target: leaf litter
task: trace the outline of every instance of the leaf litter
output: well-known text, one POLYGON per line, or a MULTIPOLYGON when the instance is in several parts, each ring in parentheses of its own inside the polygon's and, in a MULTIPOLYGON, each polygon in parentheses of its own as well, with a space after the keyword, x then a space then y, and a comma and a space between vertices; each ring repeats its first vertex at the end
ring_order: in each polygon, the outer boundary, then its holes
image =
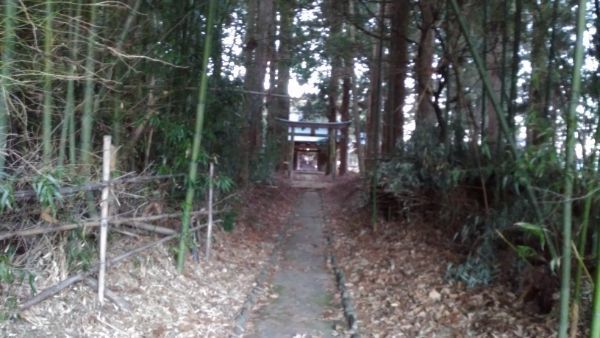
POLYGON ((346 178, 330 189, 326 197, 328 230, 331 234, 333 251, 346 275, 347 283, 358 315, 358 325, 362 334, 368 337, 519 337, 556 337, 556 313, 545 315, 532 314, 524 310, 525 306, 509 288, 501 284, 469 289, 462 283, 444 279, 448 264, 460 262, 461 256, 453 251, 447 237, 439 230, 415 218, 409 222, 379 222, 377 235, 370 228, 370 209, 363 207, 359 178, 346 178))
MULTIPOLYGON (((184 274, 178 274, 175 268, 174 242, 159 246, 130 259, 107 271, 106 286, 129 305, 130 311, 122 310, 106 299, 103 307, 99 307, 95 290, 80 283, 25 311, 16 319, 0 322, 0 336, 11 337, 43 336, 48 337, 226 337, 232 332, 234 319, 242 305, 258 274, 266 263, 274 247, 276 237, 280 226, 288 215, 294 202, 288 193, 288 187, 281 183, 278 187, 259 184, 243 192, 236 203, 240 210, 234 231, 230 233, 219 230, 215 233, 211 258, 208 263, 201 257, 198 265, 189 257, 184 274)), ((39 263, 35 285, 38 290, 54 285, 67 276, 57 253, 53 252, 43 256, 39 263)), ((115 234, 109 245, 109 257, 155 240, 156 236, 129 237, 115 234)), ((23 285, 16 292, 18 302, 22 302, 31 296, 28 286, 23 285)), ((198 252, 204 252, 202 246, 198 252)))
MULTIPOLYGON (((0 322, 0 335, 8 337, 226 337, 231 333, 233 321, 259 273, 265 265, 272 251, 281 225, 289 214, 295 200, 289 187, 278 181, 278 187, 265 185, 252 187, 243 193, 238 202, 242 208, 233 233, 218 231, 215 236, 212 260, 195 265, 190 257, 183 275, 176 273, 173 250, 174 243, 155 248, 110 269, 107 275, 107 287, 129 304, 130 312, 121 310, 109 301, 100 309, 94 290, 83 284, 78 284, 22 313, 20 319, 0 322)), ((452 250, 442 232, 425 223, 414 219, 409 223, 381 223, 377 235, 368 228, 368 210, 361 209, 360 184, 356 178, 342 178, 325 195, 327 226, 332 239, 332 248, 340 266, 344 271, 358 317, 360 332, 367 337, 555 337, 556 313, 537 315, 526 312, 518 296, 502 285, 468 289, 464 284, 444 279, 448 263, 458 263, 462 257, 452 250)), ((67 276, 59 250, 41 255, 35 285, 38 290, 51 286, 67 276)), ((156 237, 121 237, 116 234, 110 246, 110 256, 129 250, 156 237)), ((18 303, 31 296, 29 288, 24 285, 16 293, 18 303)), ((268 287, 264 295, 276 295, 276 291, 268 287)), ((340 319, 339 310, 331 313, 331 318, 340 319)), ((333 304, 339 303, 339 295, 334 292, 333 304)))

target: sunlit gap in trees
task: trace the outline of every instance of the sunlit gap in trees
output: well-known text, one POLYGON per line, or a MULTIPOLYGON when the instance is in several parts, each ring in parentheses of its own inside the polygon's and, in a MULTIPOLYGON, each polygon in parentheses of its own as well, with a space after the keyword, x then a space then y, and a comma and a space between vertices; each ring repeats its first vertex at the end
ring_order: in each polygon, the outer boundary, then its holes
MULTIPOLYGON (((299 120, 301 117, 297 108, 302 102, 301 98, 308 94, 317 94, 319 90, 318 86, 329 72, 329 65, 326 64, 326 60, 319 60, 319 66, 309 70, 306 62, 301 63, 301 68, 310 71, 310 76, 307 81, 302 81, 298 75, 292 72, 288 87, 289 96, 294 99, 291 103, 291 107, 290 120, 299 120)), ((222 41, 225 50, 229 50, 229 53, 224 53, 223 58, 224 63, 229 70, 228 75, 230 80, 239 79, 243 78, 245 74, 245 68, 240 64, 239 59, 243 58, 243 51, 244 37, 239 31, 239 27, 233 25, 224 29, 222 41)), ((294 24, 302 26, 304 22, 314 21, 318 19, 318 8, 310 8, 301 10, 294 18, 294 24)), ((265 76, 264 88, 267 93, 270 89, 271 81, 269 72, 265 76)), ((232 13, 232 22, 238 22, 241 20, 236 13, 232 13)), ((359 69, 359 76, 366 72, 366 65, 359 69)), ((279 41, 275 41, 275 49, 279 46, 279 41)), ((316 44, 310 48, 317 48, 316 44)))
MULTIPOLYGON (((314 58, 316 65, 309 65, 306 61, 302 61, 299 68, 308 73, 308 77, 292 72, 288 87, 288 95, 292 98, 290 114, 290 120, 300 120, 302 116, 298 108, 306 103, 305 97, 310 94, 319 94, 319 85, 326 80, 330 72, 330 66, 327 59, 321 59, 319 51, 320 46, 314 41, 307 40, 309 50, 314 51, 314 58)), ((231 80, 245 76, 245 69, 239 61, 243 56, 244 38, 241 27, 233 25, 224 29, 222 41, 224 49, 230 53, 223 53, 223 60, 228 70, 228 75, 231 80)), ((417 104, 418 93, 415 92, 415 79, 409 76, 405 81, 405 87, 409 90, 403 109, 406 118, 403 133, 403 141, 409 141, 415 129, 414 115, 417 104)), ((294 17, 294 25, 298 27, 304 27, 321 17, 320 8, 316 6, 301 9, 294 17)), ((532 68, 528 53, 522 48, 517 87, 526 88, 532 72, 532 68)), ((521 148, 525 148, 527 140, 527 122, 521 114, 516 114, 515 119, 515 135, 517 143, 521 148)), ((590 132, 584 135, 585 150, 581 142, 576 145, 576 158, 582 158, 584 154, 594 151, 594 133, 590 132)), ((591 119, 597 110, 596 104, 590 99, 582 98, 581 104, 578 108, 578 113, 591 119)), ((589 73, 597 72, 599 68, 599 61, 592 55, 586 53, 582 71, 589 73)), ((356 58, 354 71, 358 80, 368 77, 369 65, 356 58)), ((584 34, 583 43, 586 49, 591 48, 593 37, 597 30, 590 22, 584 34)), ((556 112, 556 128, 553 132, 557 135, 564 135, 566 129, 561 110, 556 112)), ((522 105, 528 102, 527 91, 520 90, 521 96, 516 98, 517 105, 522 105)), ((477 137, 477 143, 481 144, 478 134, 469 129, 465 135, 464 142, 470 142, 472 137, 477 137)), ((264 85, 264 92, 269 92, 271 83, 270 74, 266 73, 264 85)), ((556 149, 563 149, 563 137, 556 137, 556 149)), ((573 31, 570 40, 575 41, 574 26, 564 26, 562 30, 573 31)), ((441 109, 445 110, 446 104, 444 94, 438 103, 441 109)), ((237 13, 232 13, 232 22, 242 22, 237 13)), ((439 61, 440 55, 435 54, 432 67, 436 67, 439 61)), ((373 27, 377 25, 376 19, 372 18, 368 23, 373 27)), ((368 100, 368 93, 360 93, 361 98, 368 100)), ((566 57, 566 62, 572 67, 572 60, 566 57)), ((328 30, 324 29, 322 33, 327 36, 328 30)), ((384 54, 390 54, 386 47, 384 54)), ((471 90, 468 85, 465 90, 471 90)), ((408 67, 414 67, 413 63, 408 67)), ((441 74, 433 74, 439 77, 441 74)), ((454 112, 450 111, 450 117, 454 112)))

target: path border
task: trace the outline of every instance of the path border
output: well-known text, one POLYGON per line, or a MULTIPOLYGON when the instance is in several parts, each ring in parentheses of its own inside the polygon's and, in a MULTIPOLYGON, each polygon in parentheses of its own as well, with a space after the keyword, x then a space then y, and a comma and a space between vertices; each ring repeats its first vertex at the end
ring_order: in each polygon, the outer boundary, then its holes
POLYGON ((240 310, 234 320, 234 324, 233 333, 229 335, 229 338, 240 338, 245 332, 246 323, 259 296, 264 290, 264 286, 277 261, 279 252, 280 252, 283 240, 286 236, 291 224, 290 223, 293 211, 290 211, 290 215, 286 221, 284 227, 280 232, 275 242, 275 245, 266 264, 259 273, 253 284, 256 284, 248 294, 240 310))
POLYGON ((338 290, 340 294, 343 311, 344 316, 349 329, 355 333, 350 334, 350 338, 360 338, 357 316, 354 308, 350 290, 347 288, 345 275, 343 271, 339 266, 333 252, 331 236, 328 232, 325 236, 329 250, 328 259, 332 267, 335 277, 338 290))

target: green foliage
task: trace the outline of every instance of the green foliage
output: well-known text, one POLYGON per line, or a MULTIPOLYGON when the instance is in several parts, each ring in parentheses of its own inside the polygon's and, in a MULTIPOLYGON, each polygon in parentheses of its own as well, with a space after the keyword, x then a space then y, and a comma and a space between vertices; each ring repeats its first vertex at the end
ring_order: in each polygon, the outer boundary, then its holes
POLYGON ((189 153, 191 149, 191 142, 193 134, 189 124, 184 120, 160 115, 159 119, 157 131, 161 140, 157 146, 157 150, 161 155, 160 164, 158 170, 161 173, 174 173, 184 172, 189 165, 189 153))
POLYGON ((9 247, 7 251, 0 256, 0 282, 4 284, 11 284, 16 281, 14 269, 11 263, 14 256, 14 250, 9 247))
POLYGON ((539 225, 523 222, 519 222, 515 224, 527 234, 533 235, 539 242, 542 249, 544 248, 545 244, 545 234, 546 228, 543 227, 539 225))
POLYGON ((52 173, 48 173, 46 174, 42 174, 34 178, 33 183, 33 187, 37 198, 39 202, 44 209, 49 209, 52 213, 55 217, 57 210, 57 203, 62 201, 62 196, 60 192, 60 182, 57 175, 52 173))
POLYGON ((225 193, 229 192, 233 189, 235 184, 233 179, 229 177, 225 176, 217 176, 213 179, 213 183, 215 187, 218 191, 225 192, 225 193))
POLYGON ((70 271, 77 271, 81 270, 86 271, 91 267, 97 255, 96 241, 94 241, 86 232, 83 228, 80 230, 76 230, 70 231, 68 237, 66 245, 67 264, 70 271))
POLYGON ((302 105, 299 105, 298 110, 302 117, 302 120, 307 121, 314 121, 320 119, 324 119, 328 108, 327 94, 329 89, 328 88, 328 80, 323 78, 318 85, 318 93, 308 93, 303 95, 302 105))
POLYGON ((481 237, 484 230, 484 226, 482 218, 478 215, 468 215, 461 228, 455 235, 453 239, 455 241, 459 240, 461 244, 468 244, 475 238, 481 237))
POLYGON ((17 298, 13 296, 8 296, 5 301, 4 308, 0 313, 0 322, 8 320, 12 318, 14 313, 17 308, 18 304, 17 303, 17 298))
POLYGON ((224 212, 222 227, 226 232, 230 232, 234 230, 237 214, 234 210, 230 210, 225 213, 224 212))
POLYGON ((525 260, 538 256, 538 252, 533 248, 529 246, 525 245, 517 245, 515 246, 517 255, 521 258, 525 260))
POLYGON ((495 259, 494 248, 491 239, 487 237, 481 246, 462 263, 457 265, 449 264, 446 273, 446 279, 456 280, 465 283, 470 288, 487 285, 492 282, 497 272, 497 268, 494 263, 495 259))
MULTIPOLYGON (((209 185, 208 164, 209 157, 205 156, 200 156, 205 158, 202 160, 198 161, 204 165, 198 170, 203 174, 198 175, 196 182, 190 183, 187 177, 185 184, 187 188, 192 183, 197 196, 203 196, 208 190, 209 185)), ((216 174, 213 178, 212 182, 213 186, 217 191, 225 193, 230 192, 235 186, 234 180, 230 177, 226 175, 220 175, 216 174)))
MULTIPOLYGON (((388 191, 401 198, 421 193, 433 192, 437 199, 434 203, 439 205, 440 224, 453 224, 459 219, 461 225, 453 238, 464 246, 473 248, 464 263, 449 266, 447 273, 448 278, 462 281, 470 287, 488 284, 493 280, 497 270, 494 253, 498 248, 498 233, 508 229, 515 229, 515 224, 521 231, 515 234, 518 240, 511 246, 522 260, 545 258, 549 238, 555 240, 559 236, 546 227, 523 221, 532 219, 532 206, 523 188, 528 180, 537 186, 548 187, 543 196, 548 199, 556 198, 552 191, 560 187, 555 178, 560 171, 560 166, 553 148, 542 145, 531 148, 516 161, 508 159, 495 166, 493 156, 476 159, 471 152, 448 152, 431 132, 423 131, 420 135, 416 134, 405 146, 402 156, 397 155, 389 160, 380 164, 378 169, 379 181, 388 191), (470 207, 457 209, 455 193, 470 207), (487 194, 488 210, 482 211, 484 190, 487 194)), ((556 222, 558 215, 552 211, 552 204, 543 204, 548 223, 556 222)), ((551 266, 556 260, 550 258, 551 266)))
POLYGON ((17 299, 10 292, 11 287, 21 285, 26 279, 30 288, 31 294, 34 295, 38 292, 35 287, 35 275, 32 273, 22 268, 14 266, 13 264, 15 253, 15 248, 9 245, 0 256, 0 290, 3 290, 6 297, 3 308, 0 311, 0 322, 11 318, 17 308, 17 299))
POLYGON ((277 149, 273 144, 273 142, 269 141, 267 147, 260 153, 259 158, 255 163, 252 163, 252 173, 251 180, 257 182, 270 182, 270 181, 275 170, 277 164, 280 159, 280 154, 277 149))
POLYGON ((378 172, 378 181, 386 185, 386 189, 398 196, 410 194, 423 189, 430 189, 439 190, 447 192, 452 188, 457 186, 460 181, 470 173, 447 160, 448 157, 443 147, 438 145, 428 132, 413 137, 412 141, 408 143, 403 155, 394 157, 388 161, 380 164, 378 172))
POLYGON ((13 209, 15 201, 14 196, 14 185, 12 181, 8 180, 5 180, 0 183, 0 213, 1 213, 8 209, 8 210, 13 209))
POLYGON ((388 189, 398 196, 400 196, 414 192, 423 187, 423 183, 419 178, 418 172, 414 163, 397 161, 389 161, 381 164, 378 171, 378 182, 385 184, 387 189, 388 189))

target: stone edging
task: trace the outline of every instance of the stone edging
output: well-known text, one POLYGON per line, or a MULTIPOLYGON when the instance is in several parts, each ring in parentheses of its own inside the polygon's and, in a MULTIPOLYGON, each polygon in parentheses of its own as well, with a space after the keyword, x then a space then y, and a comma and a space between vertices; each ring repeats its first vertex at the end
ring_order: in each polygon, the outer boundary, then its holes
POLYGON ((234 321, 234 326, 233 333, 229 335, 229 338, 239 338, 244 334, 246 322, 249 316, 250 315, 259 295, 264 289, 264 285, 267 280, 272 269, 277 259, 277 255, 280 250, 283 241, 289 227, 289 221, 287 221, 288 226, 284 227, 279 234, 267 264, 264 266, 254 282, 255 285, 246 297, 246 299, 234 321))
POLYGON ((352 301, 351 294, 346 285, 346 280, 345 275, 341 268, 338 266, 337 261, 331 250, 332 244, 330 236, 326 234, 326 240, 329 247, 330 248, 328 258, 334 272, 338 289, 340 293, 344 316, 346 320, 349 329, 355 332, 349 337, 354 338, 360 338, 356 313, 352 301))

